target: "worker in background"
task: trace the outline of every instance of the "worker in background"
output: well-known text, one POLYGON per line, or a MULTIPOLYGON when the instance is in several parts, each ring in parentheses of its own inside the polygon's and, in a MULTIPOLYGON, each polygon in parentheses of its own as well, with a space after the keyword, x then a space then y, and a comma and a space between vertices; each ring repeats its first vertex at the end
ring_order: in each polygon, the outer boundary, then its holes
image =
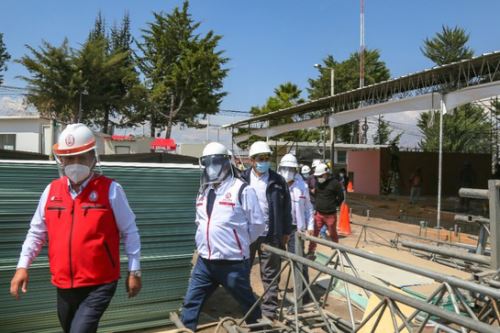
POLYGON ((311 168, 307 165, 303 165, 301 168, 301 174, 304 181, 307 181, 311 174, 311 168))
MULTIPOLYGON (((344 199, 342 186, 331 174, 326 164, 320 163, 315 169, 314 175, 317 179, 315 191, 316 208, 315 217, 314 237, 318 235, 323 225, 327 225, 328 232, 330 237, 333 242, 338 242, 336 211, 344 199)), ((309 245, 309 256, 313 257, 317 243, 311 242, 309 245)))
POLYGON ((140 238, 135 221, 135 216, 130 207, 122 187, 115 181, 94 170, 98 162, 95 137, 90 129, 82 124, 71 124, 64 129, 53 148, 53 152, 60 170, 61 177, 51 182, 42 194, 22 249, 16 272, 11 281, 10 292, 13 297, 19 298, 19 288, 26 294, 29 280, 28 269, 39 253, 43 245, 48 241, 48 253, 52 284, 57 288, 57 310, 59 321, 64 332, 96 332, 99 321, 115 293, 120 275, 120 238, 123 239, 125 251, 128 257, 128 274, 125 279, 126 290, 130 298, 136 296, 141 288, 140 253, 140 238))
MULTIPOLYGON (((196 219, 197 229, 195 238, 198 253, 198 257, 192 272, 182 309, 181 320, 186 327, 195 332, 203 304, 219 285, 223 286, 240 305, 245 314, 256 301, 250 285, 250 244, 260 236, 266 227, 255 192, 246 182, 238 178, 228 150, 223 144, 212 142, 205 146, 199 163, 202 168, 201 185, 196 201, 196 219)), ((247 323, 255 323, 261 316, 260 308, 256 307, 247 319, 247 323)))
MULTIPOLYGON (((278 169, 279 174, 287 181, 289 189, 291 200, 292 230, 287 246, 287 251, 294 253, 296 252, 295 234, 297 231, 306 232, 310 235, 312 235, 314 230, 314 211, 310 199, 307 185, 297 171, 298 165, 296 157, 292 154, 286 154, 281 160, 278 169)), ((303 268, 303 273, 306 281, 309 281, 308 276, 308 267, 304 265, 303 268)))
POLYGON ((259 237, 251 246, 251 262, 253 262, 257 251, 259 254, 260 272, 263 285, 265 289, 269 287, 268 291, 265 295, 262 304, 262 314, 271 320, 277 318, 278 300, 278 284, 270 285, 272 280, 277 277, 279 284, 279 275, 281 267, 281 260, 279 256, 268 252, 262 252, 260 249, 261 244, 265 243, 275 247, 284 249, 288 242, 291 231, 291 208, 290 195, 286 181, 278 174, 270 169, 271 148, 266 143, 262 141, 257 141, 250 146, 249 154, 253 165, 245 171, 243 175, 244 179, 255 189, 260 207, 264 216, 266 223, 266 227, 259 237))

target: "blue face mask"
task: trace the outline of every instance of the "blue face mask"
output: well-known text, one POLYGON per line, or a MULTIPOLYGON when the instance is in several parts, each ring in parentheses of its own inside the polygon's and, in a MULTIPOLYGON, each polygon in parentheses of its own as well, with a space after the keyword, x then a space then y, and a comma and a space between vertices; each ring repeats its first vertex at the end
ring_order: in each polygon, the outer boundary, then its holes
POLYGON ((270 162, 268 161, 264 161, 266 162, 256 162, 256 170, 260 173, 266 173, 270 168, 270 162))

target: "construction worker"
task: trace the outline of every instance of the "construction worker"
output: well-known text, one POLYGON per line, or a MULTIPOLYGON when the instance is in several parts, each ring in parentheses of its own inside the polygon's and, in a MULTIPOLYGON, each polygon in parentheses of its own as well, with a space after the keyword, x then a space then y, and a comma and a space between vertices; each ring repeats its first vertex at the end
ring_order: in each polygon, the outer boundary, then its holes
MULTIPOLYGON (((206 299, 221 285, 238 301, 245 314, 256 301, 250 285, 250 245, 265 230, 265 224, 254 189, 245 182, 237 177, 236 167, 232 164, 229 152, 225 146, 215 141, 205 146, 199 163, 203 170, 201 185, 196 201, 196 218, 195 222, 198 226, 195 237, 198 254, 197 260, 192 272, 182 309, 181 320, 186 327, 195 332, 197 326, 199 315, 206 299)), ((247 318, 247 323, 255 323, 262 315, 258 306, 247 318)))
MULTIPOLYGON (((298 163, 296 157, 292 154, 285 154, 281 160, 278 169, 278 173, 287 181, 291 199, 292 231, 287 246, 287 251, 294 253, 296 252, 295 234, 297 231, 306 232, 312 236, 314 229, 314 211, 310 200, 308 187, 301 176, 297 173, 298 163)), ((308 282, 308 271, 307 266, 303 266, 303 274, 308 282)))
POLYGON ((135 221, 135 216, 130 207, 122 187, 118 183, 94 170, 98 162, 95 137, 90 129, 82 124, 71 124, 64 129, 53 148, 53 152, 60 170, 61 177, 51 182, 43 192, 23 245, 16 272, 11 281, 10 292, 13 297, 19 299, 19 288, 26 294, 29 280, 28 269, 39 253, 44 243, 48 242, 48 253, 52 284, 57 287, 57 309, 59 321, 64 332, 96 332, 99 321, 114 295, 120 275, 120 236, 123 240, 125 251, 128 257, 128 274, 125 283, 129 298, 136 296, 141 288, 140 253, 140 238, 135 221))
POLYGON ((303 165, 301 169, 301 174, 303 178, 304 181, 307 181, 311 174, 311 168, 307 165, 303 165))
POLYGON ((262 304, 262 314, 271 320, 277 318, 278 300, 278 284, 269 285, 276 276, 279 284, 279 275, 281 267, 281 260, 279 256, 268 252, 262 252, 260 246, 264 243, 276 247, 284 249, 288 242, 291 231, 291 208, 290 195, 286 181, 278 174, 270 169, 271 148, 264 141, 257 141, 251 145, 249 152, 252 164, 243 174, 244 179, 255 189, 260 207, 266 222, 266 227, 259 237, 251 246, 251 262, 253 263, 256 253, 259 252, 260 273, 264 289, 269 288, 268 292, 264 296, 262 304))
MULTIPOLYGON (((318 235, 323 225, 327 225, 328 232, 330 237, 333 242, 338 242, 338 236, 336 228, 337 222, 336 214, 337 208, 342 202, 344 200, 343 189, 341 185, 330 173, 326 164, 320 163, 315 169, 314 175, 317 181, 315 191, 315 202, 316 206, 315 219, 314 236, 318 235)), ((313 257, 317 243, 311 242, 309 245, 309 256, 313 257)))

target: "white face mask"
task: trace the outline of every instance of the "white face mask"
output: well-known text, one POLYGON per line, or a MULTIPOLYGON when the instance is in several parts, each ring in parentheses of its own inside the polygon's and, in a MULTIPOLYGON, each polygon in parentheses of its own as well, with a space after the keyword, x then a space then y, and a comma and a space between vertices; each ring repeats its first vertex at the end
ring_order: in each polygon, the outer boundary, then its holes
POLYGON ((217 179, 222 168, 222 165, 208 165, 206 169, 207 175, 209 180, 213 180, 217 179))
POLYGON ((288 182, 292 181, 294 178, 295 174, 292 170, 286 169, 284 169, 279 171, 280 175, 288 182))
POLYGON ((91 168, 86 165, 78 164, 71 164, 64 167, 64 174, 70 179, 72 183, 77 184, 81 183, 84 180, 88 177, 90 173, 90 169, 91 168))
POLYGON ((326 178, 321 177, 316 180, 320 183, 324 183, 326 180, 326 178))

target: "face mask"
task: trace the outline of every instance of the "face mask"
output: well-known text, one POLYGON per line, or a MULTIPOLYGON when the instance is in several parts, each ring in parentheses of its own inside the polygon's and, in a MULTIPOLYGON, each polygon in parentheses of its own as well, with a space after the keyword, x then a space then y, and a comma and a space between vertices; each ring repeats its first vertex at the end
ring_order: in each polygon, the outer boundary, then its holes
POLYGON ((70 179, 72 183, 77 184, 81 183, 84 180, 88 177, 90 173, 90 169, 91 168, 86 165, 76 164, 71 164, 64 167, 64 174, 70 179))
POLYGON ((341 173, 339 174, 341 178, 342 177, 344 176, 344 173, 341 173))
POLYGON ((322 177, 317 179, 319 183, 324 183, 326 180, 327 179, 322 177))
POLYGON ((302 173, 302 175, 304 178, 308 178, 309 177, 309 173, 302 173))
POLYGON ((256 170, 260 173, 262 174, 267 172, 270 168, 270 162, 266 161, 267 162, 256 162, 256 170))
POLYGON ((294 178, 295 174, 292 170, 288 170, 284 169, 286 170, 280 170, 280 175, 288 182, 292 181, 294 178))

